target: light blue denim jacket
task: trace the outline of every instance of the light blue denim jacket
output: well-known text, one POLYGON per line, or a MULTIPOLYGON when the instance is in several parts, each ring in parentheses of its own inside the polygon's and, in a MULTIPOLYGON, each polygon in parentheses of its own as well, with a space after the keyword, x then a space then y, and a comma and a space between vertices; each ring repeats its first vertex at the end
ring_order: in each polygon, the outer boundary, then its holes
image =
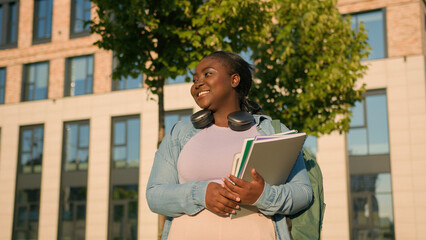
MULTIPOLYGON (((193 181, 183 184, 179 184, 177 166, 178 157, 184 146, 199 130, 194 128, 190 122, 178 122, 165 137, 156 153, 154 162, 147 186, 146 197, 151 211, 163 215, 167 216, 163 230, 162 239, 167 239, 173 217, 177 217, 184 214, 193 215, 206 208, 205 201, 205 195, 208 181, 193 181)), ((263 193, 253 205, 257 207, 264 215, 271 216, 275 224, 278 239, 283 240, 289 240, 290 238, 285 218, 285 215, 289 215, 294 214, 307 207, 311 201, 313 194, 311 185, 307 173, 302 155, 300 154, 286 184, 275 186, 271 186, 265 182, 263 193)), ((262 115, 254 115, 258 132, 262 135, 269 135, 275 133, 269 117, 262 115)), ((282 123, 281 125, 282 131, 289 130, 282 123)))

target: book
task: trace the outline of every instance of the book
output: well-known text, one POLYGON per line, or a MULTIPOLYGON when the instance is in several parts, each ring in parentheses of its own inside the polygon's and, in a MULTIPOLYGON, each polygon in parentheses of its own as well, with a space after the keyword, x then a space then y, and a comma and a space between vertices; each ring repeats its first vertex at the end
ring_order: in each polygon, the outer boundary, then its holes
MULTIPOLYGON (((245 139, 241 152, 234 155, 233 163, 231 173, 235 176, 249 182, 253 180, 251 173, 251 169, 255 168, 257 172, 261 175, 268 184, 273 185, 278 185, 286 183, 288 177, 302 149, 306 137, 306 133, 298 133, 294 130, 282 133, 265 136, 258 136, 254 138, 245 139)), ((236 210, 236 213, 231 215, 231 218, 234 218, 247 215, 258 211, 256 207, 252 206, 242 205, 239 210, 236 210)))

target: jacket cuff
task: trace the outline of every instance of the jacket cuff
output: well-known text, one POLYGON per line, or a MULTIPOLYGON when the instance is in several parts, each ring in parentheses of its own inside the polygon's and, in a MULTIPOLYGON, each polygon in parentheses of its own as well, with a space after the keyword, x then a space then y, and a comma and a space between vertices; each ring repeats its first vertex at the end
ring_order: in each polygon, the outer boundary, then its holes
POLYGON ((276 192, 269 184, 265 182, 264 188, 262 193, 261 195, 253 205, 260 209, 267 209, 272 203, 275 198, 276 192))
POLYGON ((201 208, 197 210, 199 211, 205 208, 205 198, 207 186, 210 183, 206 181, 198 181, 200 182, 195 182, 195 183, 192 187, 191 192, 191 196, 193 201, 196 205, 201 206, 201 208))

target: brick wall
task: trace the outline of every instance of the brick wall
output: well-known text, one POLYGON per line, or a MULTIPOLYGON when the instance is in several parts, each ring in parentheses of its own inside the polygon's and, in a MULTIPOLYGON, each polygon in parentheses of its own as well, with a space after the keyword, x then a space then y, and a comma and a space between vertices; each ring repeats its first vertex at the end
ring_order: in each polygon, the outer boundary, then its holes
MULTIPOLYGON (((7 74, 6 79, 6 89, 5 104, 19 103, 22 84, 22 64, 44 61, 49 61, 49 80, 48 99, 55 99, 63 97, 64 93, 65 67, 65 59, 70 57, 93 54, 95 59, 94 70, 94 86, 93 93, 103 93, 111 90, 112 55, 110 51, 101 50, 92 44, 100 37, 92 35, 84 37, 69 39, 70 25, 70 16, 71 0, 54 1, 53 5, 52 28, 52 33, 51 42, 47 43, 33 45, 32 41, 33 25, 33 1, 27 0, 20 1, 19 16, 18 48, 1 50, 0 67, 6 67, 7 74)), ((94 7, 92 10, 92 17, 95 13, 94 7)))

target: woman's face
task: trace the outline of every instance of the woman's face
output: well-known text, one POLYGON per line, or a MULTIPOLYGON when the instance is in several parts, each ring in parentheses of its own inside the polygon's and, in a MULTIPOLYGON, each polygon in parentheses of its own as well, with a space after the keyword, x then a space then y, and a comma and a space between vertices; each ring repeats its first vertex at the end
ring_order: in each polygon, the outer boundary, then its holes
POLYGON ((206 57, 197 66, 193 78, 193 84, 191 88, 191 94, 198 106, 204 109, 208 109, 213 111, 217 111, 222 108, 231 108, 239 105, 238 95, 234 88, 239 85, 239 75, 231 72, 230 68, 221 63, 219 59, 212 57, 206 57))

